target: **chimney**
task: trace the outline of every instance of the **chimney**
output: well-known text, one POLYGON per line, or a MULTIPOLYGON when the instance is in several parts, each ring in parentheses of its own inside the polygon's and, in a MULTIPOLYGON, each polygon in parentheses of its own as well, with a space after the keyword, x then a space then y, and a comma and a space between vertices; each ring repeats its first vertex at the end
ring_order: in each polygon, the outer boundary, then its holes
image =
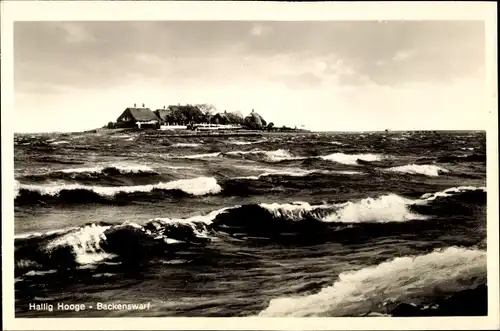
POLYGON ((136 107, 136 103, 134 103, 134 109, 136 107))
POLYGON ((163 109, 165 109, 165 105, 164 104, 163 109))
POLYGON ((254 109, 252 109, 252 113, 254 113, 254 109))
POLYGON ((143 109, 145 106, 144 102, 142 105, 143 109))
POLYGON ((224 110, 224 114, 227 114, 227 110, 224 110))

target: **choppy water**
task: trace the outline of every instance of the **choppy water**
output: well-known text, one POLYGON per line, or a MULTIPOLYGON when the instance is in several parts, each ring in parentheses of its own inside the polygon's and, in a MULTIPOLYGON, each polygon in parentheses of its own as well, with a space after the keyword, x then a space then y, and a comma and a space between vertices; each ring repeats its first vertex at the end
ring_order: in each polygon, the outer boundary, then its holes
POLYGON ((486 156, 484 132, 312 133, 274 134, 240 137, 171 137, 159 132, 105 131, 96 133, 19 135, 15 136, 15 162, 16 192, 15 204, 16 316, 320 316, 427 315, 486 315, 486 156), (145 310, 50 312, 29 310, 29 303, 150 303, 152 308, 145 310))

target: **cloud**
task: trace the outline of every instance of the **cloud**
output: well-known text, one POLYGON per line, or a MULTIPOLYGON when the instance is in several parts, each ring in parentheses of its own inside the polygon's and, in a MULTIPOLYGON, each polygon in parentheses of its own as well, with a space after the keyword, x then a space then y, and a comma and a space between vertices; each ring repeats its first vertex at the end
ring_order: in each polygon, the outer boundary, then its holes
POLYGON ((31 120, 33 112, 50 115, 57 124, 57 112, 80 108, 65 125, 97 126, 115 119, 126 103, 143 102, 154 107, 170 103, 211 103, 220 108, 245 111, 253 107, 276 123, 295 125, 302 121, 311 127, 324 125, 339 128, 369 128, 382 121, 402 127, 414 123, 432 126, 432 117, 449 117, 450 109, 461 109, 453 123, 474 123, 473 114, 478 97, 464 98, 477 87, 465 88, 465 81, 480 81, 484 76, 484 40, 482 24, 475 22, 320 22, 193 22, 174 21, 164 22, 16 22, 14 31, 16 112, 31 120), (440 114, 428 113, 425 120, 421 119, 422 111, 430 109, 440 114), (100 109, 88 117, 83 116, 89 109, 100 109))
POLYGON ((251 35, 256 36, 260 36, 271 33, 272 29, 270 26, 268 26, 261 24, 254 24, 250 31, 251 35))
POLYGON ((399 50, 401 51, 397 51, 395 55, 394 55, 392 59, 395 61, 403 61, 408 60, 414 56, 416 52, 415 50, 399 50))
POLYGON ((313 73, 309 72, 308 73, 304 73, 296 75, 280 75, 276 77, 276 80, 282 81, 286 86, 295 89, 309 89, 318 86, 323 82, 323 78, 320 77, 313 73))
POLYGON ((86 42, 94 40, 93 36, 87 31, 83 25, 76 23, 64 23, 60 25, 61 29, 63 29, 66 35, 65 36, 65 40, 70 43, 79 43, 86 42))

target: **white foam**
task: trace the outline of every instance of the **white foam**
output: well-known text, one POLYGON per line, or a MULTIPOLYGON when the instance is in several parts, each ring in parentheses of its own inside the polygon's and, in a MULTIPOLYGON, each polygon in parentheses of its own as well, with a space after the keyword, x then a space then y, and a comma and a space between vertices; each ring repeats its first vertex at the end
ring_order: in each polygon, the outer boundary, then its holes
POLYGON ((39 271, 33 270, 29 271, 23 275, 26 276, 40 276, 42 275, 55 273, 58 271, 50 269, 52 270, 44 270, 46 271, 38 270, 39 271))
POLYGON ((265 142, 268 140, 266 139, 261 139, 263 140, 251 141, 240 141, 230 140, 226 141, 226 143, 236 145, 245 145, 256 144, 260 143, 265 142))
POLYGON ((77 229, 77 231, 73 231, 68 233, 53 240, 46 245, 46 250, 51 251, 59 247, 70 246, 75 254, 75 258, 76 262, 82 265, 95 263, 105 259, 113 257, 114 255, 105 252, 100 246, 100 241, 106 239, 104 232, 111 227, 109 226, 101 226, 94 224, 77 229))
MULTIPOLYGON (((219 215, 231 209, 239 208, 241 206, 234 206, 216 210, 204 215, 197 215, 187 218, 181 219, 159 218, 154 218, 149 221, 158 229, 163 225, 171 225, 182 224, 191 227, 195 235, 200 238, 209 238, 210 233, 208 229, 204 226, 200 227, 199 224, 206 225, 210 225, 215 219, 219 215)), ((164 238, 164 241, 168 244, 178 243, 180 241, 170 238, 164 238)))
POLYGON ((177 158, 190 159, 194 159, 213 158, 218 157, 222 154, 218 152, 214 152, 216 153, 197 154, 191 155, 181 156, 175 157, 177 158))
POLYGON ((454 195, 457 194, 469 191, 481 190, 485 192, 486 192, 486 187, 465 186, 461 186, 459 187, 455 187, 449 188, 445 190, 433 193, 427 193, 422 195, 420 199, 415 202, 418 204, 425 204, 436 199, 440 197, 449 197, 454 195))
POLYGON ((474 286, 472 282, 477 277, 477 281, 486 280, 486 251, 451 247, 444 250, 438 250, 429 254, 412 257, 397 258, 377 265, 368 267, 355 271, 341 273, 337 281, 331 286, 324 288, 318 293, 312 295, 273 299, 267 308, 261 312, 259 316, 285 316, 296 317, 319 316, 359 316, 369 312, 381 306, 388 301, 400 301, 419 296, 431 295, 437 288, 441 291, 451 293, 474 286))
POLYGON ((373 161, 377 161, 381 160, 382 156, 375 154, 350 154, 338 153, 335 153, 324 156, 320 156, 321 159, 349 165, 353 165, 357 164, 357 160, 369 161, 369 162, 373 161))
POLYGON ((111 277, 117 275, 113 273, 100 273, 92 275, 92 277, 96 278, 105 277, 111 277))
POLYGON ((296 160, 305 159, 308 157, 299 157, 292 154, 287 150, 281 149, 270 151, 256 149, 249 151, 233 151, 225 153, 231 155, 235 155, 258 154, 263 154, 267 161, 272 162, 278 162, 286 160, 296 160))
POLYGON ((264 208, 270 212, 273 216, 278 217, 283 217, 287 218, 291 220, 302 220, 305 214, 309 213, 309 214, 313 213, 318 210, 327 209, 334 207, 328 204, 318 205, 311 205, 307 202, 297 201, 298 202, 280 204, 278 203, 272 203, 270 204, 266 203, 262 203, 258 205, 263 208, 264 208))
POLYGON ((143 165, 122 164, 112 164, 107 166, 108 167, 112 167, 118 169, 120 172, 129 173, 149 172, 154 173, 155 171, 151 168, 149 166, 143 165))
POLYGON ((178 180, 170 182, 164 184, 164 189, 178 189, 183 191, 189 194, 196 195, 216 194, 221 192, 222 190, 221 186, 219 186, 215 178, 211 177, 197 177, 199 178, 190 179, 178 180))
POLYGON ((413 204, 413 200, 407 199, 394 194, 390 194, 388 195, 384 195, 377 198, 368 198, 355 202, 350 201, 343 204, 336 205, 340 208, 332 213, 322 218, 323 221, 328 222, 345 222, 349 223, 370 222, 403 222, 411 220, 426 219, 425 216, 413 213, 409 209, 409 205, 413 204))
POLYGON ((156 218, 149 220, 152 222, 157 222, 173 224, 178 223, 187 224, 202 223, 208 225, 212 223, 215 218, 219 215, 228 211, 229 210, 238 208, 241 206, 237 205, 236 206, 228 207, 212 211, 210 213, 202 215, 197 215, 187 218, 180 219, 160 218, 156 218))
POLYGON ((263 203, 259 205, 266 209, 276 217, 285 217, 294 220, 302 220, 305 214, 312 216, 323 222, 370 223, 402 222, 427 219, 429 217, 415 213, 410 210, 410 206, 426 200, 414 200, 402 197, 394 194, 380 196, 376 198, 371 197, 355 201, 349 201, 344 203, 332 204, 311 205, 306 202, 297 202, 281 204, 279 203, 263 203))
POLYGON ((42 237, 49 236, 55 234, 60 234, 68 232, 72 230, 77 229, 77 227, 71 227, 69 228, 52 230, 45 232, 42 233, 38 232, 22 233, 22 234, 15 235, 15 239, 25 239, 38 237, 42 237))
POLYGON ((196 168, 184 166, 164 166, 165 168, 175 170, 185 170, 194 169, 196 168))
POLYGON ((450 170, 434 165, 430 165, 424 164, 420 165, 414 164, 410 164, 408 165, 393 167, 386 169, 388 171, 404 173, 413 174, 420 174, 434 177, 439 176, 440 173, 448 173, 450 170))
POLYGON ((341 171, 319 170, 308 170, 300 169, 280 170, 272 169, 271 171, 259 174, 260 175, 249 176, 235 177, 235 179, 244 179, 257 180, 266 177, 276 175, 296 177, 302 177, 313 174, 334 174, 349 175, 353 175, 362 174, 361 172, 353 171, 341 171))
POLYGON ((129 173, 138 173, 143 172, 156 173, 153 169, 148 166, 144 165, 120 164, 111 164, 107 165, 92 167, 72 168, 59 170, 60 172, 69 173, 98 173, 102 172, 106 168, 115 168, 120 172, 124 174, 129 173))
POLYGON ((253 143, 254 142, 244 141, 228 141, 225 143, 236 145, 249 145, 253 143))
POLYGON ((189 148, 194 147, 198 147, 201 145, 198 143, 177 143, 170 146, 173 147, 184 147, 189 148))
MULTIPOLYGON (((150 192, 155 189, 164 190, 181 190, 188 194, 197 195, 216 194, 221 192, 222 188, 213 177, 197 177, 197 178, 177 180, 165 183, 161 182, 156 184, 129 186, 108 187, 98 186, 88 186, 79 184, 45 185, 21 184, 20 183, 19 188, 38 192, 42 194, 54 196, 58 194, 63 190, 77 190, 79 189, 92 191, 103 196, 113 196, 119 193, 150 192)), ((16 194, 17 197, 18 191, 17 189, 16 194)))
POLYGON ((67 144, 71 143, 70 142, 63 140, 61 141, 56 141, 50 143, 53 145, 67 144))

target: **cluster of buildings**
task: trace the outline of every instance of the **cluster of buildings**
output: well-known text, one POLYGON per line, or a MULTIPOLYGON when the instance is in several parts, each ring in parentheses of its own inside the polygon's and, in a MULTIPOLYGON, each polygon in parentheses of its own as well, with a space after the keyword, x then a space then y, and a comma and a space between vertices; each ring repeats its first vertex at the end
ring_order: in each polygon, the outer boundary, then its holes
POLYGON ((268 127, 267 122, 258 114, 254 110, 245 118, 238 113, 225 111, 212 114, 208 111, 202 111, 199 106, 193 105, 173 105, 153 111, 142 103, 142 107, 137 107, 135 103, 133 107, 129 107, 124 110, 115 122, 108 123, 108 128, 154 128, 158 129, 167 128, 182 128, 195 129, 227 127, 236 128, 262 129, 268 127))

